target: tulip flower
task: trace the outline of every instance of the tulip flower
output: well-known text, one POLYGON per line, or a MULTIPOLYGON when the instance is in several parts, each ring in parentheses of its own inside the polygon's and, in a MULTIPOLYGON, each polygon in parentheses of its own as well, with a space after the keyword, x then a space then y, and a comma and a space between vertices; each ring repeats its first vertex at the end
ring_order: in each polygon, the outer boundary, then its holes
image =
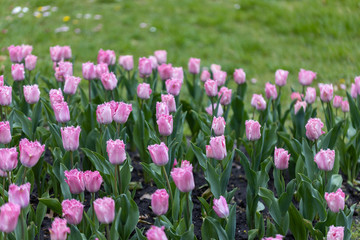
POLYGON ((240 84, 244 84, 246 80, 246 75, 243 69, 239 68, 241 69, 235 69, 233 76, 235 82, 240 85, 240 84))
POLYGON ((61 90, 60 88, 58 89, 52 89, 49 91, 49 95, 51 106, 54 107, 54 104, 64 102, 64 98, 61 90))
POLYGON ((161 79, 164 80, 170 79, 172 77, 172 73, 173 67, 172 69, 172 64, 166 64, 164 63, 159 66, 158 67, 158 72, 161 79))
POLYGON ((178 96, 180 92, 182 85, 182 81, 179 79, 169 79, 168 81, 167 79, 165 83, 167 92, 175 96, 178 96))
POLYGON ((123 124, 127 122, 129 116, 132 111, 132 104, 127 104, 123 102, 120 102, 117 107, 115 111, 113 116, 113 120, 118 123, 123 124))
POLYGON ((119 165, 123 163, 126 159, 127 156, 126 155, 125 145, 123 141, 118 139, 116 140, 111 140, 111 139, 107 141, 107 151, 109 160, 111 164, 115 165, 119 165))
POLYGON ((173 116, 171 115, 167 115, 164 114, 160 115, 157 121, 158 128, 160 135, 164 136, 168 136, 172 134, 173 130, 173 116))
POLYGON ((62 102, 60 103, 55 103, 53 106, 54 114, 57 122, 62 123, 64 123, 70 121, 70 113, 69 108, 67 102, 62 102))
POLYGON ((15 230, 15 229, 17 225, 21 209, 19 205, 11 202, 7 203, 6 203, 0 207, 0 223, 1 221, 0 227, 0 231, 5 233, 9 233, 15 230))
POLYGON ((333 96, 333 85, 331 84, 319 84, 320 94, 320 99, 324 102, 330 102, 332 100, 333 96))
POLYGON ((181 67, 173 67, 172 69, 172 73, 170 78, 177 79, 181 80, 183 83, 184 75, 183 68, 181 67))
POLYGON ((8 47, 9 56, 11 61, 11 62, 15 63, 19 63, 22 62, 23 58, 22 51, 22 47, 20 46, 16 46, 12 45, 8 47))
POLYGON ((132 70, 134 65, 133 56, 131 55, 123 55, 125 56, 120 56, 119 58, 119 62, 120 66, 122 66, 126 71, 130 71, 132 70))
POLYGON ((139 59, 139 63, 138 67, 139 73, 140 74, 144 77, 149 77, 152 72, 152 64, 150 59, 143 57, 139 59))
POLYGON ((163 64, 167 62, 167 54, 166 50, 158 50, 154 52, 154 54, 157 60, 158 64, 163 64))
POLYGON ((221 105, 218 106, 218 109, 216 114, 213 114, 213 108, 215 112, 216 111, 217 105, 217 103, 216 103, 212 105, 211 104, 207 107, 205 109, 208 114, 212 116, 212 115, 215 116, 222 116, 223 114, 223 109, 221 105))
POLYGON ((156 144, 148 146, 148 149, 152 160, 155 164, 159 166, 163 166, 167 164, 169 160, 168 152, 168 148, 163 142, 160 144, 156 144))
POLYGON ((279 148, 275 147, 274 155, 274 159, 275 167, 280 170, 283 170, 288 168, 289 158, 290 160, 290 154, 287 153, 289 152, 282 148, 279 148))
POLYGON ((218 96, 221 97, 220 102, 220 104, 225 106, 230 104, 232 95, 232 89, 228 89, 227 87, 222 87, 218 93, 218 96))
POLYGON ((209 97, 213 97, 217 96, 218 92, 218 86, 216 82, 216 81, 210 79, 205 82, 204 86, 206 93, 209 97))
POLYGON ((221 71, 221 65, 215 64, 211 64, 210 69, 213 74, 217 71, 221 71))
POLYGON ((201 74, 200 79, 202 82, 205 82, 210 79, 211 76, 208 70, 203 70, 201 74))
POLYGON ((0 86, 4 86, 4 76, 2 75, 0 75, 0 86))
POLYGON ((306 90, 305 101, 309 104, 311 104, 315 102, 316 98, 316 89, 311 87, 308 87, 306 90))
POLYGON ((268 83, 265 84, 265 88, 266 98, 271 99, 273 100, 277 98, 278 94, 276 88, 276 86, 268 82, 268 83))
POLYGON ((164 231, 165 227, 164 226, 160 227, 155 226, 151 226, 151 227, 146 233, 146 238, 149 240, 168 240, 164 231))
POLYGON ((157 60, 155 56, 149 56, 148 59, 150 60, 151 64, 151 69, 153 70, 157 69, 158 65, 158 64, 157 60))
POLYGON ((103 180, 99 172, 97 171, 89 171, 89 170, 84 172, 84 176, 85 186, 86 190, 92 193, 98 192, 100 189, 103 180))
POLYGON ((40 91, 37 84, 33 85, 29 85, 23 86, 23 89, 25 100, 28 104, 34 104, 38 102, 40 98, 40 91))
POLYGON ((332 225, 332 227, 331 225, 327 234, 327 240, 343 240, 344 238, 344 227, 341 226, 337 227, 336 227, 332 225))
POLYGON ((33 71, 31 70, 35 69, 37 60, 37 57, 33 55, 29 55, 25 57, 25 68, 30 71, 33 71))
POLYGON ((105 197, 103 198, 99 198, 93 202, 96 215, 100 223, 108 224, 114 221, 115 215, 115 201, 111 198, 105 197))
POLYGON ((70 76, 66 76, 65 79, 64 89, 64 93, 71 95, 74 95, 76 92, 78 86, 81 80, 81 78, 80 77, 70 76))
POLYGON ((63 146, 66 151, 74 151, 78 149, 79 145, 79 138, 81 130, 80 126, 77 126, 76 128, 73 126, 69 126, 71 127, 62 127, 61 130, 61 134, 62 138, 63 146))
POLYGON ((96 67, 96 77, 97 79, 101 79, 102 74, 107 73, 109 73, 109 69, 107 64, 105 63, 99 63, 101 64, 97 64, 96 67))
POLYGON ((13 77, 14 81, 21 81, 25 79, 25 74, 24 65, 22 64, 12 64, 11 69, 12 79, 13 77))
POLYGON ((352 82, 351 89, 351 95, 355 100, 357 98, 358 94, 356 85, 353 83, 352 82))
POLYGON ((267 237, 261 239, 263 240, 283 240, 284 237, 282 235, 278 234, 277 233, 275 238, 273 237, 267 237))
POLYGON ((116 56, 114 51, 112 50, 106 50, 100 49, 98 53, 97 59, 97 63, 99 64, 104 63, 108 65, 114 65, 116 61, 116 56))
POLYGON ((150 89, 150 84, 144 83, 140 83, 137 88, 137 94, 140 99, 149 99, 152 92, 151 87, 150 89))
POLYGON ((222 196, 221 195, 219 199, 214 198, 213 203, 213 208, 215 212, 218 216, 220 218, 227 218, 229 215, 229 210, 228 205, 225 198, 222 196))
POLYGON ((165 94, 167 95, 162 94, 161 97, 162 102, 167 104, 167 105, 169 112, 176 112, 176 105, 174 96, 170 94, 165 94))
POLYGON ((301 85, 306 86, 311 85, 312 81, 316 78, 316 73, 309 70, 301 69, 298 75, 298 78, 301 85))
POLYGON ((1 158, 0 164, 0 168, 2 171, 9 172, 16 168, 16 167, 18 163, 18 153, 15 146, 12 148, 0 148, 0 160, 1 158))
POLYGON ((342 101, 341 106, 341 108, 344 113, 349 112, 349 102, 347 101, 342 101))
MULTIPOLYGON (((299 93, 299 92, 292 92, 290 97, 293 102, 293 100, 302 101, 303 96, 304 95, 299 93)), ((316 94, 315 92, 315 96, 316 98, 316 94)))
POLYGON ((286 85, 287 81, 287 79, 289 72, 285 70, 279 69, 275 72, 275 84, 281 87, 286 85))
POLYGON ((157 102, 156 105, 156 118, 158 119, 162 114, 169 115, 169 110, 167 104, 163 102, 157 102))
POLYGON ((112 91, 117 85, 118 81, 114 73, 112 72, 108 73, 103 73, 101 76, 101 81, 105 89, 105 90, 112 91))
POLYGON ((226 123, 223 117, 214 117, 212 123, 212 129, 214 132, 216 136, 224 135, 224 134, 226 123))
POLYGON ((310 118, 306 125, 305 124, 306 131, 306 135, 309 140, 313 141, 318 139, 321 135, 325 133, 322 129, 325 126, 319 118, 310 118))
POLYGON ((110 124, 113 120, 113 116, 110 104, 109 103, 105 103, 97 106, 96 114, 97 122, 100 124, 110 124))
POLYGON ((0 143, 2 144, 6 144, 10 143, 12 138, 11 133, 10 125, 8 121, 4 122, 0 122, 0 143))
POLYGON ((188 64, 188 69, 191 74, 199 74, 200 70, 200 59, 194 58, 190 58, 188 64))
POLYGON ((324 196, 328 206, 331 211, 336 213, 340 211, 340 210, 344 210, 345 204, 345 194, 340 188, 334 193, 327 193, 326 191, 325 196, 324 196))
POLYGON ((70 199, 72 200, 66 199, 61 204, 62 208, 63 216, 69 224, 77 225, 80 224, 81 220, 82 220, 83 214, 84 205, 79 201, 75 199, 70 199))
POLYGON ((19 144, 20 158, 20 162, 26 167, 32 167, 36 165, 44 151, 45 151, 45 145, 41 145, 40 142, 36 141, 33 142, 28 140, 29 139, 24 138, 23 140, 22 138, 19 144))
POLYGON ((59 62, 58 65, 59 66, 55 68, 55 77, 57 81, 62 82, 63 82, 66 76, 72 76, 73 74, 73 64, 70 62, 59 62))
POLYGON ((159 216, 162 215, 166 214, 168 210, 168 206, 169 202, 168 203, 169 195, 165 189, 158 189, 152 194, 151 199, 151 206, 154 213, 159 216))
POLYGON ((216 82, 218 86, 220 86, 224 85, 226 81, 227 73, 224 71, 219 71, 221 70, 213 72, 213 77, 216 82))
POLYGON ((224 135, 216 137, 211 137, 210 144, 212 154, 212 158, 216 159, 217 160, 223 160, 227 155, 226 148, 225 139, 224 135))
POLYGON ((251 105, 255 108, 260 111, 262 111, 266 109, 266 102, 261 94, 253 94, 251 101, 251 105))
POLYGON ((315 155, 314 160, 320 170, 326 171, 330 171, 333 169, 335 158, 335 151, 329 149, 325 150, 322 149, 315 155))
POLYGON ((183 160, 180 168, 173 168, 171 172, 171 176, 173 179, 177 188, 182 192, 189 192, 193 190, 195 186, 193 174, 192 170, 193 168, 191 164, 187 161, 183 160))
POLYGON ((298 113, 301 108, 305 111, 304 112, 306 111, 307 103, 304 101, 297 101, 294 106, 294 109, 295 115, 298 113))
POLYGON ((82 64, 82 74, 84 79, 88 80, 92 80, 96 78, 97 77, 96 74, 96 66, 91 62, 87 62, 82 64))
POLYGON ((29 183, 25 183, 24 185, 18 186, 14 184, 10 184, 8 193, 9 197, 9 201, 18 205, 22 208, 24 208, 28 206, 30 201, 30 194, 31 184, 29 183))
POLYGON ((70 234, 70 229, 71 228, 67 227, 67 223, 66 219, 63 219, 56 217, 52 223, 50 230, 49 228, 50 236, 51 240, 66 240, 67 238, 67 234, 70 234))
POLYGON ((71 169, 73 170, 67 171, 66 169, 64 173, 66 178, 65 181, 68 185, 72 194, 79 194, 83 192, 84 192, 85 188, 84 174, 83 172, 76 169, 71 169))
POLYGON ((333 104, 334 108, 340 108, 341 106, 342 101, 342 97, 337 95, 336 95, 333 100, 333 104))

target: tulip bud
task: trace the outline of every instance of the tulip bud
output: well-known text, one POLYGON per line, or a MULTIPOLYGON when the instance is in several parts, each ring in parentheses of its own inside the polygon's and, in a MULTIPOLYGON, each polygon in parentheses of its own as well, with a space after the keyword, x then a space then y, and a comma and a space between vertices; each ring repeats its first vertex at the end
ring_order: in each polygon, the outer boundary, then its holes
POLYGON ((217 96, 218 92, 218 86, 216 82, 216 81, 210 79, 206 81, 204 85, 206 93, 209 97, 213 97, 217 96))
POLYGON ((170 79, 172 75, 172 65, 170 64, 163 64, 159 66, 158 67, 158 72, 161 79, 164 80, 170 79))
POLYGON ((183 84, 184 75, 183 68, 181 67, 173 67, 172 69, 172 73, 170 78, 182 80, 181 81, 183 84))
POLYGON ((351 89, 351 95, 355 100, 357 97, 358 93, 356 85, 353 83, 352 82, 351 89))
POLYGON ((173 117, 172 115, 168 115, 162 114, 164 115, 160 115, 157 121, 158 127, 158 128, 160 135, 164 136, 168 136, 172 134, 173 130, 173 117))
POLYGON ((287 153, 289 152, 282 148, 279 148, 275 147, 274 155, 274 159, 275 167, 280 170, 283 170, 288 168, 289 158, 290 160, 290 154, 287 153))
POLYGON ((311 87, 307 87, 306 92, 305 101, 309 104, 311 104, 315 102, 316 98, 316 89, 311 87))
POLYGON ((107 141, 107 151, 109 160, 111 164, 115 165, 119 165, 123 163, 126 159, 126 156, 125 145, 123 141, 118 139, 116 140, 111 140, 111 139, 107 141))
POLYGON ((116 61, 116 56, 114 51, 112 50, 106 50, 100 49, 98 53, 97 62, 98 64, 103 63, 107 64, 108 65, 114 65, 116 61))
POLYGON ((108 103, 103 103, 105 104, 98 105, 97 108, 96 112, 97 122, 100 124, 110 124, 113 120, 113 116, 110 104, 108 103))
POLYGON ((342 103, 342 97, 337 95, 336 95, 333 100, 333 104, 334 108, 340 108, 342 103))
POLYGON ((117 107, 113 116, 113 120, 118 123, 123 124, 127 122, 129 116, 132 111, 132 104, 127 104, 123 102, 120 102, 117 107))
POLYGON ((151 67, 153 71, 154 70, 157 69, 158 65, 157 60, 155 56, 149 56, 148 59, 149 59, 151 63, 151 67))
POLYGON ((162 215, 166 214, 168 210, 168 204, 169 195, 165 189, 158 189, 152 194, 151 199, 151 206, 154 213, 159 216, 162 215))
POLYGON ((20 158, 20 162, 26 167, 32 167, 36 165, 44 151, 45 151, 45 145, 41 145, 40 142, 36 141, 32 142, 25 138, 23 138, 19 143, 20 158))
POLYGON ((335 193, 331 192, 332 193, 325 193, 325 199, 329 208, 332 212, 337 213, 341 210, 344 210, 345 204, 345 193, 339 188, 335 193))
POLYGON ((28 206, 30 201, 30 194, 31 184, 29 183, 25 183, 24 185, 18 186, 14 184, 11 184, 9 187, 9 193, 8 191, 9 198, 9 202, 11 202, 18 205, 22 208, 24 208, 28 206))
POLYGON ((139 63, 138 67, 139 73, 145 77, 147 77, 151 75, 152 71, 152 64, 150 59, 143 57, 139 59, 139 63))
POLYGON ((252 120, 246 120, 245 124, 246 128, 246 135, 248 140, 251 141, 255 141, 259 139, 260 139, 261 135, 260 131, 261 125, 260 126, 259 122, 252 120))
POLYGON ((224 135, 224 134, 226 123, 223 117, 214 117, 213 120, 212 124, 212 128, 216 136, 224 135))
POLYGON ((306 131, 306 135, 309 140, 313 141, 318 139, 321 135, 325 133, 322 129, 324 126, 324 125, 319 118, 310 118, 306 125, 305 124, 306 131))
POLYGON ((132 70, 134 65, 133 56, 131 55, 123 55, 125 56, 120 56, 119 58, 119 62, 120 66, 122 66, 126 71, 130 71, 132 70))
POLYGON ((58 62, 64 59, 62 53, 62 47, 61 47, 57 45, 53 47, 50 47, 50 55, 53 62, 58 62))
POLYGON ((165 83, 167 92, 175 96, 178 96, 180 92, 182 85, 182 80, 178 79, 169 79, 168 81, 167 79, 165 83))
POLYGON ((168 108, 169 112, 176 112, 176 105, 174 96, 170 94, 165 94, 167 95, 162 94, 161 97, 162 102, 166 103, 168 108))
POLYGON ((57 68, 55 68, 55 76, 58 82, 63 82, 66 76, 72 76, 73 74, 73 64, 70 62, 59 62, 57 68))
POLYGON ((140 83, 137 88, 137 94, 140 99, 149 99, 152 92, 151 87, 150 89, 150 84, 146 83, 140 83))
POLYGON ((25 79, 25 74, 24 65, 22 64, 12 64, 11 69, 11 73, 14 80, 15 81, 21 81, 25 79))
POLYGON ((106 73, 109 73, 109 70, 108 65, 104 63, 99 63, 101 64, 96 65, 96 77, 97 79, 101 79, 101 76, 106 73))
POLYGON ((10 125, 8 121, 4 122, 0 122, 0 143, 2 144, 6 144, 10 143, 12 138, 11 133, 10 125))
MULTIPOLYGON (((297 100, 298 101, 302 101, 303 96, 304 95, 297 92, 292 92, 291 95, 291 99, 292 101, 297 100)), ((315 98, 316 96, 316 91, 315 93, 315 98)))
POLYGON ((86 171, 85 173, 84 171, 84 176, 85 186, 86 190, 92 193, 98 192, 100 189, 103 180, 99 172, 97 171, 86 171))
POLYGON ((224 135, 216 137, 211 137, 210 144, 212 152, 212 158, 216 159, 217 160, 223 160, 227 155, 226 148, 225 139, 224 135))
POLYGON ((62 138, 63 146, 66 151, 74 151, 78 149, 79 145, 79 138, 81 130, 80 126, 77 126, 76 128, 73 126, 69 126, 71 127, 62 127, 61 130, 61 134, 62 138))
POLYGON ((66 240, 67 238, 67 234, 70 234, 70 229, 71 228, 67 227, 67 223, 66 219, 63 219, 56 217, 52 223, 51 228, 49 229, 51 240, 66 240))
POLYGON ((105 197, 103 198, 99 198, 93 202, 96 215, 100 223, 107 224, 112 223, 115 217, 115 201, 111 198, 105 197))
POLYGON ((59 103, 55 103, 53 106, 54 113, 55 115, 56 121, 60 123, 64 123, 70 121, 70 113, 69 108, 67 102, 63 102, 59 103))
POLYGON ((108 73, 103 73, 101 76, 101 81, 106 91, 107 90, 112 91, 117 85, 118 81, 114 73, 112 72, 108 73))
POLYGON ((221 70, 213 72, 213 77, 216 82, 218 86, 220 86, 224 85, 226 81, 227 73, 224 71, 219 71, 221 70))
POLYGON ((294 104, 294 109, 295 115, 298 113, 301 108, 303 108, 304 113, 306 111, 307 103, 304 101, 297 101, 295 105, 294 104))
POLYGON ((5 106, 7 106, 11 104, 12 98, 12 87, 4 86, 0 86, 0 105, 5 106))
POLYGON ((168 150, 167 146, 163 142, 160 144, 156 144, 148 146, 148 149, 152 160, 156 165, 161 166, 166 165, 168 162, 169 161, 168 150))
POLYGON ((66 169, 64 173, 66 178, 65 181, 68 185, 72 194, 79 194, 83 192, 84 192, 85 188, 84 174, 83 172, 76 169, 71 169, 73 170, 67 171, 66 169))
POLYGON ((61 204, 62 208, 63 216, 69 224, 77 225, 80 224, 81 220, 82 220, 83 214, 84 205, 79 201, 75 199, 70 199, 72 200, 66 199, 61 204))
POLYGON ((206 145, 206 157, 209 158, 214 158, 211 146, 210 145, 206 145))
POLYGON ((2 75, 0 75, 0 86, 4 86, 4 76, 2 75))
POLYGON ((203 70, 201 74, 200 79, 202 82, 205 82, 210 79, 211 75, 210 75, 209 71, 205 70, 203 70))
POLYGON ((0 223, 1 221, 0 227, 0 231, 5 233, 9 233, 15 230, 15 229, 17 225, 21 209, 19 205, 11 202, 7 203, 6 203, 0 207, 0 223))
POLYGON ((227 218, 229 215, 229 210, 228 205, 225 198, 222 196, 221 195, 219 199, 215 199, 214 197, 213 204, 213 208, 215 212, 218 216, 220 218, 227 218))
POLYGON ((156 105, 156 118, 158 119, 162 114, 169 115, 169 110, 167 104, 163 102, 157 102, 156 105))
POLYGON ((320 99, 324 102, 330 102, 332 100, 333 96, 333 85, 331 84, 319 84, 320 92, 320 99))
POLYGON ((298 75, 298 78, 301 85, 306 86, 311 85, 312 81, 316 78, 316 73, 309 70, 301 69, 298 75))
POLYGON ((0 148, 0 160, 1 158, 0 164, 0 168, 2 171, 9 172, 16 168, 16 167, 18 163, 18 153, 15 146, 14 148, 0 148))
POLYGON ((187 161, 183 160, 180 168, 173 168, 171 172, 171 176, 173 179, 177 188, 182 192, 189 192, 193 190, 195 186, 193 174, 192 170, 193 168, 191 164, 187 161))
POLYGON ((63 46, 62 45, 61 52, 63 59, 71 59, 72 56, 72 52, 70 46, 63 46))
POLYGON ((15 63, 19 63, 23 60, 22 53, 22 47, 20 46, 16 46, 12 45, 8 47, 9 56, 11 61, 11 62, 15 63))
POLYGON ((278 94, 277 93, 276 86, 268 82, 268 83, 265 84, 265 88, 266 98, 271 99, 273 100, 277 98, 278 94))
POLYGON ((25 68, 30 71, 31 71, 36 67, 37 57, 33 55, 29 55, 25 57, 25 68))
MULTIPOLYGON (((216 102, 213 106, 214 109, 216 112, 216 108, 218 108, 217 112, 215 113, 217 114, 214 114, 214 116, 222 116, 223 114, 223 110, 221 105, 218 106, 216 102)), ((213 114, 212 111, 212 105, 210 104, 209 106, 205 108, 206 112, 210 115, 213 115, 213 114)))
POLYGON ((332 225, 332 227, 331 225, 327 234, 327 240, 343 240, 344 238, 344 227, 341 226, 337 227, 336 227, 332 225))
POLYGON ((54 108, 54 106, 57 102, 58 103, 64 102, 64 98, 61 90, 60 87, 57 91, 57 89, 52 89, 49 91, 49 95, 50 101, 52 108, 54 108))
POLYGON ((217 71, 221 71, 221 65, 215 64, 211 64, 210 69, 213 74, 217 71))
POLYGON ((166 50, 158 50, 154 52, 154 54, 157 60, 158 64, 163 64, 167 62, 167 54, 166 50))
POLYGON ((198 74, 200 71, 200 59, 194 58, 190 58, 188 64, 188 69, 191 74, 198 74))
POLYGON ((347 101, 342 101, 341 106, 342 111, 345 113, 345 112, 349 112, 349 102, 347 101))
POLYGON ((239 68, 241 69, 235 69, 233 76, 234 80, 237 84, 244 84, 246 80, 246 75, 243 69, 239 68))
POLYGON ((251 105, 257 109, 257 110, 262 111, 266 109, 266 102, 261 94, 253 94, 251 102, 251 105))
POLYGON ((146 232, 146 236, 147 240, 168 240, 164 231, 165 227, 164 226, 160 227, 155 226, 151 226, 151 228, 146 232))
POLYGON ((88 80, 92 80, 96 78, 97 77, 96 74, 96 66, 91 62, 87 62, 82 64, 82 74, 84 79, 88 80))
POLYGON ((335 158, 335 151, 329 149, 325 150, 322 149, 315 155, 314 160, 320 170, 326 171, 330 171, 333 169, 335 158))
POLYGON ((40 98, 40 91, 37 84, 33 85, 29 85, 23 86, 23 89, 25 100, 28 104, 34 104, 38 102, 40 98))
POLYGON ((71 95, 74 95, 76 92, 78 86, 81 80, 81 78, 80 77, 70 76, 66 76, 65 78, 64 93, 71 95))
POLYGON ((283 86, 286 85, 287 81, 287 79, 289 72, 285 70, 279 69, 278 69, 275 74, 275 84, 279 86, 283 86))
POLYGON ((221 96, 220 103, 221 104, 225 106, 230 104, 232 95, 232 89, 228 89, 227 87, 222 87, 219 92, 218 95, 220 98, 221 96))

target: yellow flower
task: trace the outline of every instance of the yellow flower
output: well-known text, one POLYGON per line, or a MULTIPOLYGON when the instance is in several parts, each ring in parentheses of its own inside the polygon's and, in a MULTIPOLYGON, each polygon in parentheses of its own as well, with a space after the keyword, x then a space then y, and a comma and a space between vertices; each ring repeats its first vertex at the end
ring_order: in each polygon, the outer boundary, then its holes
POLYGON ((42 7, 43 8, 41 5, 39 8, 38 6, 38 11, 42 11, 42 7))
POLYGON ((68 22, 70 20, 70 16, 64 16, 63 18, 63 22, 68 22))

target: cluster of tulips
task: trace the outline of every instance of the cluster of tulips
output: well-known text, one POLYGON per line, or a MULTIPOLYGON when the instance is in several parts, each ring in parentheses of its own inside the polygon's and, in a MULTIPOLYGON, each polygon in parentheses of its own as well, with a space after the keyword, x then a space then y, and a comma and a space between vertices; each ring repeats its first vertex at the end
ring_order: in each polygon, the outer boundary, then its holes
MULTIPOLYGON (((50 46, 50 56, 53 63, 54 76, 44 76, 40 73, 32 74, 36 68, 37 57, 32 54, 32 46, 21 45, 8 47, 11 64, 11 77, 0 76, 0 157, 0 175, 3 179, 0 214, 2 238, 31 239, 44 233, 41 227, 48 209, 52 211, 51 239, 191 239, 196 239, 192 217, 193 206, 192 193, 196 186, 193 171, 201 171, 207 183, 201 196, 196 196, 200 201, 202 218, 201 239, 235 239, 237 230, 235 193, 246 189, 228 189, 233 162, 239 161, 244 170, 248 184, 246 191, 246 214, 248 239, 284 239, 289 232, 297 239, 322 239, 335 240, 350 239, 354 206, 346 206, 344 193, 341 188, 343 181, 340 171, 347 176, 349 185, 355 185, 360 170, 359 157, 360 77, 356 78, 347 97, 335 95, 333 84, 318 84, 323 115, 317 116, 317 89, 310 86, 318 75, 302 68, 297 76, 303 92, 292 91, 288 109, 283 111, 282 90, 287 84, 289 72, 280 69, 275 72, 275 84, 265 83, 265 98, 260 94, 252 94, 250 109, 244 104, 247 91, 246 75, 244 69, 236 69, 231 77, 216 64, 201 70, 201 59, 189 58, 188 72, 167 62, 167 52, 163 50, 154 51, 154 56, 140 57, 136 71, 132 55, 120 55, 117 66, 115 51, 99 49, 96 64, 88 62, 82 64, 82 77, 74 76, 72 51, 69 46, 50 46), (155 216, 152 227, 138 229, 139 210, 134 200, 136 188, 131 182, 132 162, 128 152, 136 152, 140 157, 145 184, 153 182, 158 189, 151 195, 151 208, 155 216), (270 170, 273 175, 274 189, 268 189, 270 170), (85 207, 87 194, 91 195, 90 208, 85 207), (30 193, 37 194, 37 201, 30 203, 30 193), (266 220, 262 215, 266 208, 271 217, 266 220), (82 78, 88 81, 88 89, 81 84, 82 78), (235 94, 229 86, 237 86, 235 94), (18 167, 18 150, 21 163, 18 167), (338 115, 339 107, 344 114, 338 115), (184 128, 190 134, 184 135, 184 128)), ((342 85, 339 94, 345 94, 346 85, 342 85)))

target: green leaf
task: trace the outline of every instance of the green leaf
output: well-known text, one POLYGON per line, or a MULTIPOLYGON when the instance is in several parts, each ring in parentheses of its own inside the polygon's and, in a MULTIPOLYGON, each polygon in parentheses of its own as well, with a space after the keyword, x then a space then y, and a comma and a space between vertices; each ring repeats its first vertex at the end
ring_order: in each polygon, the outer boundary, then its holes
POLYGON ((301 240, 308 239, 307 236, 307 231, 303 222, 303 219, 301 215, 294 205, 291 203, 289 210, 290 223, 289 224, 290 230, 296 240, 301 240))
POLYGON ((202 235, 202 239, 206 240, 209 239, 209 240, 214 239, 225 240, 229 238, 227 238, 227 234, 225 231, 221 226, 219 222, 215 219, 208 216, 203 221, 202 227, 201 230, 202 235))
POLYGON ((206 156, 200 148, 195 145, 195 144, 191 142, 191 147, 200 165, 203 169, 206 169, 207 163, 208 161, 206 156))
POLYGON ((306 170, 309 178, 312 180, 314 179, 317 168, 318 169, 315 162, 314 161, 314 157, 313 153, 308 144, 306 140, 306 139, 303 138, 302 142, 302 146, 303 154, 305 160, 306 170))
POLYGON ((70 234, 67 239, 70 240, 79 240, 83 239, 83 238, 79 230, 76 226, 71 224, 70 227, 70 234))
POLYGON ((39 198, 39 202, 43 203, 44 204, 51 209, 56 213, 60 215, 62 215, 62 208, 61 204, 58 199, 54 198, 39 198))

